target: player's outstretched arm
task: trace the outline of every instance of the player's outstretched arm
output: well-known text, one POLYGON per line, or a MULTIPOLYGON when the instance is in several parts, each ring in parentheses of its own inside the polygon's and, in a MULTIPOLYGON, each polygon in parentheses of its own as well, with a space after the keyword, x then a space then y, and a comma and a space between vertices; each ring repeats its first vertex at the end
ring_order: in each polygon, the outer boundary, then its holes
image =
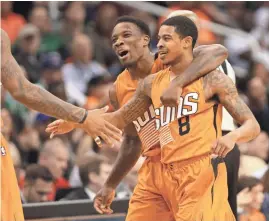
POLYGON ((216 94, 220 103, 224 106, 234 119, 240 126, 240 127, 224 136, 219 139, 215 145, 215 153, 224 156, 233 148, 235 143, 247 142, 257 137, 260 132, 260 127, 257 121, 252 113, 248 107, 243 101, 238 94, 236 87, 230 78, 222 72, 216 70, 208 74, 204 79, 204 88, 206 92, 206 97, 211 98, 216 94), (227 143, 226 150, 224 150, 226 145, 227 143))
POLYGON ((99 114, 104 113, 104 110, 95 110, 92 112, 88 112, 84 109, 75 106, 65 102, 53 95, 47 91, 31 83, 25 78, 22 72, 20 67, 14 58, 11 53, 10 45, 10 41, 6 33, 1 28, 1 80, 4 86, 15 99, 30 108, 45 114, 58 118, 70 121, 76 123, 84 123, 80 126, 92 137, 101 136, 107 143, 112 144, 111 137, 119 141, 121 136, 121 131, 112 125, 107 122, 103 121, 95 121, 95 116, 99 114))
POLYGON ((182 74, 178 76, 172 81, 170 85, 164 92, 161 97, 162 103, 167 106, 176 106, 182 91, 182 88, 189 84, 195 80, 205 75, 214 70, 223 63, 228 56, 228 51, 224 46, 217 44, 211 45, 204 45, 196 47, 193 52, 194 58, 190 65, 182 74))
POLYGON ((113 212, 110 207, 115 196, 115 190, 116 188, 122 180, 134 166, 138 160, 141 152, 141 143, 139 137, 126 134, 121 145, 117 158, 114 164, 113 168, 108 177, 104 185, 98 192, 95 197, 94 202, 94 207, 99 213, 104 214, 109 214, 113 212))
POLYGON ((155 75, 149 75, 144 79, 139 81, 138 87, 133 97, 123 106, 118 110, 112 113, 105 114, 107 115, 106 121, 107 120, 120 129, 124 128, 135 120, 139 117, 143 115, 145 111, 147 111, 151 104, 152 104, 151 97, 151 89, 153 80, 155 77, 155 75))

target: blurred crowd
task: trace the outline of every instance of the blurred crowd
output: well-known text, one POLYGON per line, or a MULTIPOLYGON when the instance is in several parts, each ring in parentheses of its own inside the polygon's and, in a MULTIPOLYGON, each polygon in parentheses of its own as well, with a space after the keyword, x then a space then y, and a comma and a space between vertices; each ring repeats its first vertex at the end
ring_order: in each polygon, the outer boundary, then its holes
MULTIPOLYGON (((12 53, 26 76, 30 81, 43 87, 56 96, 73 104, 90 109, 99 108, 109 103, 108 90, 117 76, 123 69, 111 47, 110 37, 114 22, 122 15, 131 15, 140 18, 149 25, 152 34, 151 49, 156 53, 157 35, 159 26, 165 17, 159 17, 121 5, 115 2, 40 2, 1 2, 1 26, 9 35, 12 45, 12 53)), ((85 135, 83 131, 76 130, 69 134, 49 139, 49 135, 45 131, 46 126, 55 119, 30 110, 16 101, 1 87, 1 114, 4 124, 2 132, 8 141, 21 191, 22 201, 26 203, 61 200, 88 199, 92 200, 112 169, 112 165, 116 158, 120 144, 113 148, 104 147, 100 150, 91 138, 85 135)), ((247 38, 234 34, 224 37, 202 27, 199 36, 199 44, 221 43, 229 50, 229 61, 232 65, 236 74, 237 87, 244 100, 249 106, 260 124, 262 131, 256 139, 248 143, 240 145, 241 157, 238 188, 238 204, 239 212, 243 214, 249 208, 255 208, 269 214, 269 174, 268 170, 269 154, 269 62, 262 62, 253 51, 247 38)), ((158 2, 162 6, 167 7, 167 14, 172 10, 184 9, 194 11, 199 18, 249 33, 250 37, 256 39, 260 47, 265 52, 264 59, 269 54, 269 2, 158 2)), ((116 193, 118 199, 130 196, 136 183, 137 172, 143 160, 142 158, 118 187, 116 193)))

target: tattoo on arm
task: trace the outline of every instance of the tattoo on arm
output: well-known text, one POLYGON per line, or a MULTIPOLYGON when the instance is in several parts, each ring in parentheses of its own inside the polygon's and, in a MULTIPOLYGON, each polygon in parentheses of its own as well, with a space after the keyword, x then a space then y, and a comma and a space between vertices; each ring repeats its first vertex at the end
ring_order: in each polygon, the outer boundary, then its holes
POLYGON ((248 107, 239 96, 236 87, 232 81, 228 76, 221 72, 217 70, 216 70, 205 76, 204 81, 204 89, 207 95, 205 96, 213 98, 213 95, 217 95, 221 104, 222 104, 237 122, 241 125, 248 119, 253 118, 255 118, 254 117, 251 111, 248 107))
POLYGON ((130 100, 130 101, 123 106, 119 111, 121 117, 125 125, 125 126, 129 124, 136 119, 144 114, 145 111, 147 111, 152 103, 151 98, 151 90, 152 82, 155 76, 156 75, 151 75, 142 80, 139 82, 138 87, 134 95, 130 100))
POLYGON ((5 89, 7 89, 14 98, 28 107, 35 110, 54 117, 78 123, 82 120, 85 114, 85 110, 65 102, 61 100, 47 91, 29 82, 25 77, 20 67, 14 58, 11 54, 10 47, 10 42, 5 32, 1 31, 1 55, 5 57, 4 61, 1 65, 1 80, 5 89))
POLYGON ((176 77, 173 81, 179 86, 183 87, 189 84, 195 80, 205 75, 214 70, 224 62, 228 55, 227 50, 224 46, 216 44, 214 45, 204 46, 200 46, 195 49, 194 50, 193 55, 194 53, 194 58, 192 62, 188 68, 180 75, 176 77))

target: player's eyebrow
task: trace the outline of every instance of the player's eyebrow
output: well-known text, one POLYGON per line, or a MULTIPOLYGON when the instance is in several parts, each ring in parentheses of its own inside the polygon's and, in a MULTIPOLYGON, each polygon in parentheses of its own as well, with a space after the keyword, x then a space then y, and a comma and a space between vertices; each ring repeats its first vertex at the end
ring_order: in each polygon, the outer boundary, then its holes
POLYGON ((132 31, 130 30, 124 30, 120 32, 112 35, 111 40, 115 39, 116 38, 121 35, 128 33, 132 33, 132 31))
POLYGON ((164 34, 162 35, 158 35, 158 39, 162 38, 167 37, 171 38, 173 36, 169 34, 164 34))

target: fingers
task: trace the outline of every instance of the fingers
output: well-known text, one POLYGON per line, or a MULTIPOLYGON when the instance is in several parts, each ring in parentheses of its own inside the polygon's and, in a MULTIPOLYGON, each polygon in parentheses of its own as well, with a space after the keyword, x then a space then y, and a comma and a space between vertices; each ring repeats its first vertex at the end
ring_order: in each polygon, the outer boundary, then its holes
POLYGON ((224 157, 224 153, 228 151, 227 150, 226 146, 222 145, 221 146, 221 147, 219 151, 218 155, 223 158, 224 157))
POLYGON ((216 140, 212 145, 212 153, 217 154, 216 147, 217 149, 218 144, 218 140, 216 140))
POLYGON ((105 205, 107 204, 102 203, 103 200, 99 198, 96 198, 94 201, 94 207, 98 213, 103 214, 109 214, 113 213, 113 211, 110 207, 110 205, 105 205))
POLYGON ((103 214, 103 212, 101 208, 101 200, 96 198, 94 201, 94 207, 97 212, 101 214, 103 214))
POLYGON ((63 122, 63 120, 58 120, 54 121, 47 126, 48 128, 51 127, 55 127, 59 125, 59 124, 63 122))
POLYGON ((224 152, 222 154, 222 158, 225 158, 227 154, 228 154, 230 150, 227 148, 226 148, 224 152))
POLYGON ((109 110, 109 106, 107 104, 106 106, 100 109, 103 113, 105 113, 109 110))
POLYGON ((48 133, 51 133, 56 131, 58 128, 58 126, 53 126, 55 127, 48 127, 44 130, 48 133))
POLYGON ((112 146, 113 142, 112 141, 109 137, 110 136, 108 136, 103 132, 102 131, 100 135, 104 141, 110 146, 112 146))
POLYGON ((111 124, 107 122, 105 124, 106 127, 104 129, 104 133, 108 134, 107 135, 120 142, 122 138, 122 131, 117 128, 111 124))

